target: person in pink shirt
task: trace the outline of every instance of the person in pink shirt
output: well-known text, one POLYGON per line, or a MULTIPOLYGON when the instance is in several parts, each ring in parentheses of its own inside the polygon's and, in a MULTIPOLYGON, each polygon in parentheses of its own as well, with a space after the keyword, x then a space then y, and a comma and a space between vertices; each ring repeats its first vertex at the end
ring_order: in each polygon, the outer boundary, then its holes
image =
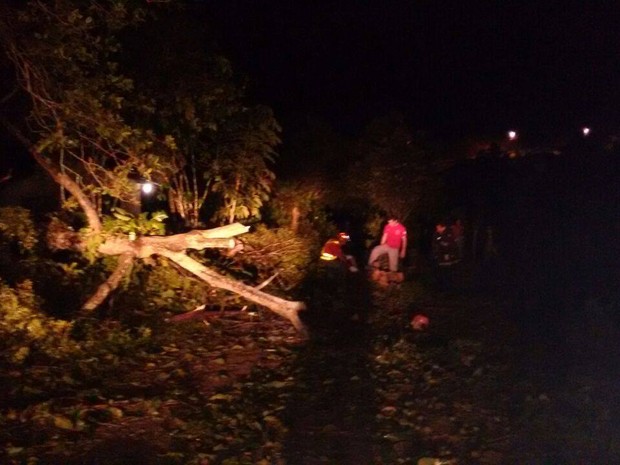
POLYGON ((405 258, 407 243, 407 230, 396 218, 390 217, 387 224, 384 228, 380 244, 372 249, 368 262, 369 266, 376 267, 375 263, 382 255, 387 254, 389 262, 389 270, 393 272, 398 272, 399 259, 405 258))

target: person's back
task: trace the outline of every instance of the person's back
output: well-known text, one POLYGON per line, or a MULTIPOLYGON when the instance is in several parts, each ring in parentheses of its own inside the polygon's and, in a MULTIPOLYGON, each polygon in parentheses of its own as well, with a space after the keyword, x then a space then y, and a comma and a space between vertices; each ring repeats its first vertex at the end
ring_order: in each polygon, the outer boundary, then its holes
POLYGON ((437 223, 432 246, 435 263, 440 266, 451 266, 459 261, 458 245, 452 232, 444 223, 437 223))
POLYGON ((454 286, 454 275, 455 265, 459 262, 458 247, 451 229, 445 223, 441 222, 436 225, 432 243, 434 266, 436 283, 441 291, 451 291, 454 286))
POLYGON ((334 261, 339 260, 344 261, 344 256, 340 242, 335 238, 329 238, 324 245, 321 251, 321 259, 327 261, 334 261))
POLYGON ((321 260, 332 267, 339 267, 345 269, 347 269, 352 272, 357 272, 358 270, 353 256, 346 253, 343 249, 344 245, 350 240, 348 234, 341 232, 335 237, 328 239, 321 250, 321 260))

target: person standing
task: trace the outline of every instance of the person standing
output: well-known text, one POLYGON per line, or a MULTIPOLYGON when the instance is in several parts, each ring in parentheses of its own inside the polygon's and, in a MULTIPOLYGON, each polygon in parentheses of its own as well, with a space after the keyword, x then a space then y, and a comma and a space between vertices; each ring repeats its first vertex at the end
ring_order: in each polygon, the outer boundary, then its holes
POLYGON ((436 224, 432 245, 433 258, 435 269, 436 280, 440 290, 444 291, 448 291, 452 290, 453 284, 453 267, 460 261, 459 256, 458 247, 451 229, 447 226, 446 222, 442 221, 436 224))
POLYGON ((371 267, 378 267, 375 263, 381 256, 387 254, 389 263, 389 270, 392 272, 397 272, 399 267, 399 259, 404 259, 407 247, 407 229, 398 220, 395 216, 390 216, 388 222, 384 228, 380 244, 373 248, 369 256, 368 265, 371 267))
POLYGON ((458 254, 458 258, 463 261, 464 255, 464 228, 461 219, 456 219, 454 223, 452 224, 451 228, 452 234, 456 243, 458 254))
POLYGON ((459 262, 459 254, 457 242, 454 236, 451 228, 449 228, 445 222, 438 222, 435 227, 435 231, 432 244, 432 248, 435 264, 441 267, 451 266, 459 262))

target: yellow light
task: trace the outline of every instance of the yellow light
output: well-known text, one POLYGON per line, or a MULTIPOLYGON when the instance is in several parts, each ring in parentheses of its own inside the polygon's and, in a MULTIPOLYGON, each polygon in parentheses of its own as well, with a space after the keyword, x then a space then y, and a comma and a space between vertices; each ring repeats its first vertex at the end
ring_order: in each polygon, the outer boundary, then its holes
POLYGON ((322 252, 320 259, 328 261, 331 261, 337 259, 337 257, 336 256, 326 252, 322 252))

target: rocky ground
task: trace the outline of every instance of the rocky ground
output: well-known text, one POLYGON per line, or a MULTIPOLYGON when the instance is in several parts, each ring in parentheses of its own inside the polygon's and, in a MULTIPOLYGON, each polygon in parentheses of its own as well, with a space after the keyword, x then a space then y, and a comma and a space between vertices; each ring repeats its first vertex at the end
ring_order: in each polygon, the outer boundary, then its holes
POLYGON ((206 315, 204 320, 165 325, 149 349, 81 361, 71 366, 34 366, 1 374, 4 399, 0 418, 3 464, 170 464, 258 464, 262 465, 367 464, 489 464, 573 464, 614 463, 620 451, 614 414, 618 408, 612 380, 575 370, 559 384, 546 363, 528 363, 532 355, 511 321, 505 301, 472 295, 434 293, 412 279, 394 288, 378 288, 360 277, 338 289, 323 287, 305 317, 311 329, 310 337, 301 339, 287 323, 268 313, 240 311, 206 315), (427 315, 431 325, 418 332, 409 323, 415 314, 427 315))

